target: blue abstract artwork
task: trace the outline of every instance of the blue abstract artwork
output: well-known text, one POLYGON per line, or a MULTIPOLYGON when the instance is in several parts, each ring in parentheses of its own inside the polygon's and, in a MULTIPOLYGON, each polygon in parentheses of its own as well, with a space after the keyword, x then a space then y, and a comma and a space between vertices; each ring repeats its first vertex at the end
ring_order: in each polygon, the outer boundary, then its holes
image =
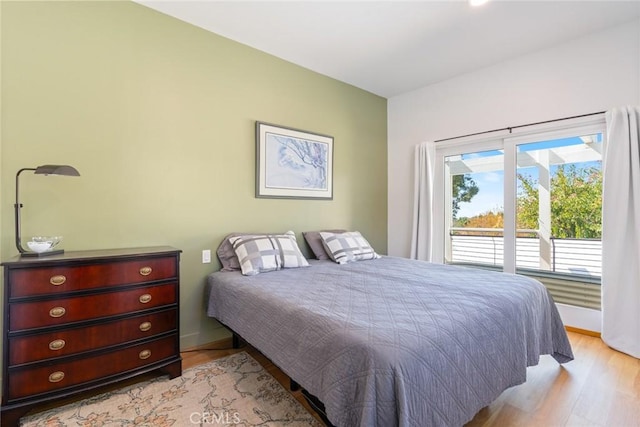
POLYGON ((266 133, 265 144, 265 187, 270 188, 315 190, 326 191, 328 187, 328 160, 329 148, 327 143, 309 140, 271 133, 266 133))

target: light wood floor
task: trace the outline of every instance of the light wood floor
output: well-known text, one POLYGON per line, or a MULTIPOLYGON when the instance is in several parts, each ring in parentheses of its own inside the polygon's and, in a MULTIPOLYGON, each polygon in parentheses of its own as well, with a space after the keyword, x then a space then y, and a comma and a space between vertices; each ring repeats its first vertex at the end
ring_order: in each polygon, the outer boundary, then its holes
MULTIPOLYGON (((529 368, 526 383, 506 390, 494 403, 480 411, 467 426, 537 426, 571 426, 640 427, 640 360, 610 349, 598 338, 574 332, 567 332, 573 347, 575 360, 561 366, 549 356, 543 356, 538 366, 529 368)), ((196 350, 182 353, 184 369, 240 351, 246 351, 256 359, 288 390, 289 378, 252 347, 246 346, 238 350, 229 349, 219 350, 196 350)), ((293 396, 309 408, 300 392, 294 392, 293 396)))

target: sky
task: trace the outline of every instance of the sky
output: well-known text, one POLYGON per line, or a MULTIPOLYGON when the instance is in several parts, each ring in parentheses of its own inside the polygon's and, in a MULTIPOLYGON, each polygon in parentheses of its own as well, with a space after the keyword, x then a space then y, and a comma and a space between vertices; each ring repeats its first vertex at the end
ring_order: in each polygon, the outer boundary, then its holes
POLYGON ((458 213, 458 218, 465 217, 471 217, 491 211, 502 211, 504 206, 503 201, 504 173, 501 171, 497 172, 488 172, 484 173, 470 174, 479 188, 478 192, 469 203, 460 203, 460 209, 458 213))

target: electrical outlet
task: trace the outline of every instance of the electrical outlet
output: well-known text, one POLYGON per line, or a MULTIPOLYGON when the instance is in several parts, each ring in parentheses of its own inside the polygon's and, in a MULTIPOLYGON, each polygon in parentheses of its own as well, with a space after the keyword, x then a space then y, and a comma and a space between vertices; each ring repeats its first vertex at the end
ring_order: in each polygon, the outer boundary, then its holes
POLYGON ((211 263, 211 250, 203 250, 202 253, 202 263, 211 263))

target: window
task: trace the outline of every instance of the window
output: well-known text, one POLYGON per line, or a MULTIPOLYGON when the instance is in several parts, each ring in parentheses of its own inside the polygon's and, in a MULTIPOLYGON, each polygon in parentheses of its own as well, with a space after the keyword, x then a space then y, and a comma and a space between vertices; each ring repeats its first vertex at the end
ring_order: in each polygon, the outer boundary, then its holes
POLYGON ((537 270, 600 278, 601 274, 602 148, 602 133, 516 145, 517 149, 516 242, 516 267, 537 270))
POLYGON ((503 213, 504 199, 503 190, 504 175, 503 171, 504 155, 502 151, 492 150, 477 152, 466 152, 460 155, 445 156, 445 204, 448 215, 445 216, 446 227, 449 231, 449 237, 445 242, 445 259, 447 263, 476 263, 494 266, 503 266, 503 213))
POLYGON ((443 262, 495 269, 534 277, 544 283, 558 302, 600 309, 602 172, 602 145, 605 135, 603 117, 587 123, 563 124, 497 138, 440 144, 436 146, 436 181, 434 185, 436 234, 443 235, 441 253, 443 262))

